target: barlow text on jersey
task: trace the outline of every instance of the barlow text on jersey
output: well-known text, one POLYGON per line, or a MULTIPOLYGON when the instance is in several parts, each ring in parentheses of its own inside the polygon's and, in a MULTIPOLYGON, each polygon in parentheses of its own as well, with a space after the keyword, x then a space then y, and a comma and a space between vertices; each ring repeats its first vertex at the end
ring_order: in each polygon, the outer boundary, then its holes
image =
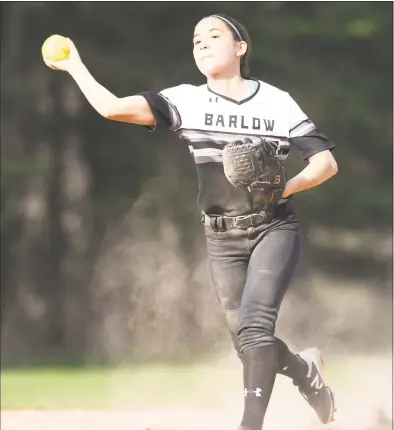
POLYGON ((257 130, 273 131, 275 122, 273 119, 269 119, 254 117, 246 117, 242 115, 225 115, 219 114, 205 113, 205 126, 219 127, 248 129, 257 130))

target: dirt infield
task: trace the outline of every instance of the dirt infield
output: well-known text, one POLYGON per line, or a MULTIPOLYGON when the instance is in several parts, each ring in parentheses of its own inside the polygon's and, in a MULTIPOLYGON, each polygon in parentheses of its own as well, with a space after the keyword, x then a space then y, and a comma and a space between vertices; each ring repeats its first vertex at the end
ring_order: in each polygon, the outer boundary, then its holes
MULTIPOLYGON (((7 411, 1 411, 1 430, 107 430, 111 429, 124 430, 235 430, 242 410, 242 397, 229 395, 225 401, 211 410, 191 409, 176 406, 172 407, 119 411, 7 411)), ((379 379, 371 377, 372 383, 365 380, 358 386, 344 392, 336 392, 338 411, 335 423, 325 426, 320 425, 313 412, 291 384, 281 376, 277 379, 264 430, 392 430, 392 407, 391 378, 386 374, 379 379)))

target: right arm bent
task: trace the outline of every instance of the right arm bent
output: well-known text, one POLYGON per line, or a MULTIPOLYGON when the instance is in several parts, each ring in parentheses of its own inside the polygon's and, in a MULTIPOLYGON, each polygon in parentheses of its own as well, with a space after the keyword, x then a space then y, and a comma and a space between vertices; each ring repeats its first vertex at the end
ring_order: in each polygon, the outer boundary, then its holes
POLYGON ((117 97, 103 86, 97 82, 83 63, 74 44, 68 39, 70 47, 70 55, 68 60, 56 61, 56 62, 44 60, 47 65, 52 68, 58 70, 67 71, 73 78, 88 101, 97 112, 104 117, 111 120, 126 122, 142 125, 151 126, 155 126, 155 118, 144 96, 137 95, 120 98, 117 97))

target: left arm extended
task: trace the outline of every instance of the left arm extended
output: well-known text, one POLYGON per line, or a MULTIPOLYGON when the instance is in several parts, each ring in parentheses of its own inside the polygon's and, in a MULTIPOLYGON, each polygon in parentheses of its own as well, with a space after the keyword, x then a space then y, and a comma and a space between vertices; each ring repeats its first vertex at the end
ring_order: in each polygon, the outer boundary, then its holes
POLYGON ((301 191, 317 186, 326 181, 338 172, 338 167, 335 159, 330 150, 325 150, 315 154, 308 158, 309 164, 297 175, 288 181, 282 196, 284 198, 301 191))

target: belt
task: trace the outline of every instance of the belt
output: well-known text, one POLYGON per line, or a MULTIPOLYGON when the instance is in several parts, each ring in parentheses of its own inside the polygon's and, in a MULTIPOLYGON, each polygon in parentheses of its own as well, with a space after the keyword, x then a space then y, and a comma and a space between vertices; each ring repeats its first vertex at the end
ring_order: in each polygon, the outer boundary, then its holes
POLYGON ((272 217, 268 216, 266 211, 256 214, 247 215, 234 217, 224 216, 209 216, 203 212, 202 215, 201 221, 203 224, 208 225, 215 231, 225 231, 229 229, 237 228, 242 229, 246 229, 250 227, 255 227, 272 221, 272 217))

